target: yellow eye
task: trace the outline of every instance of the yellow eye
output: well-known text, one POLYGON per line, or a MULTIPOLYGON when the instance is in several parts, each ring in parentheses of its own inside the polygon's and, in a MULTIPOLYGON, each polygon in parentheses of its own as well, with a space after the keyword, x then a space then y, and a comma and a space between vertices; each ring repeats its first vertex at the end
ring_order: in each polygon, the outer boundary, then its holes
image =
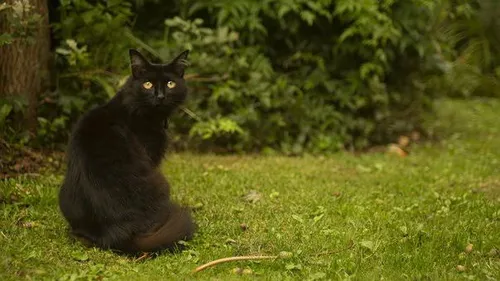
POLYGON ((171 89, 175 87, 176 87, 176 83, 172 81, 168 81, 167 83, 167 87, 171 89))
POLYGON ((145 89, 150 89, 154 86, 153 85, 152 83, 148 81, 148 82, 143 83, 142 87, 143 86, 145 89))

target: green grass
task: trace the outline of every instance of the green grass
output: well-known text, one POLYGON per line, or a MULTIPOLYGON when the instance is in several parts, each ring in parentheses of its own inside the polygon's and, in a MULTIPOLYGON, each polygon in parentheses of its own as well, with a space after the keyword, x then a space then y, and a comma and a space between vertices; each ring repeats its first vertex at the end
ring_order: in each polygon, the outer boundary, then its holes
POLYGON ((407 158, 377 153, 354 156, 345 152, 321 158, 308 156, 298 158, 251 156, 204 156, 184 154, 171 155, 165 164, 165 171, 173 187, 174 198, 183 203, 198 207, 194 215, 200 229, 185 251, 175 254, 163 254, 153 259, 139 262, 104 251, 86 248, 67 237, 65 222, 58 212, 56 195, 62 175, 24 176, 2 182, 1 193, 6 197, 15 192, 19 198, 16 204, 2 204, 0 212, 1 280, 36 279, 86 280, 107 278, 118 280, 224 280, 241 279, 290 280, 376 280, 500 280, 500 101, 448 102, 439 103, 439 118, 435 126, 436 131, 450 136, 438 143, 413 146, 407 158), (277 255, 285 250, 292 257, 273 260, 224 263, 195 274, 190 272, 197 266, 222 257, 255 254, 277 255), (252 270, 252 274, 238 275, 232 272, 235 267, 252 270), (250 202, 243 197, 254 189, 257 193, 256 202, 250 202), (473 244, 472 252, 464 253, 469 242, 473 244), (457 271, 457 264, 466 267, 464 272, 457 271), (240 229, 242 223, 249 225, 245 232, 240 229))

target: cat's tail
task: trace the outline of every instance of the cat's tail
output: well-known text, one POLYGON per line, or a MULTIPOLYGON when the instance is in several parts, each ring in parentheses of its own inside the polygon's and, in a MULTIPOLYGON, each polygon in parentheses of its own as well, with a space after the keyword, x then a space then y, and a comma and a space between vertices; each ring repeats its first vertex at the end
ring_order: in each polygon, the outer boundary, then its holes
POLYGON ((180 206, 173 204, 171 208, 168 220, 161 226, 153 232, 148 234, 140 235, 133 240, 133 247, 135 251, 149 252, 164 249, 171 249, 175 247, 180 240, 186 241, 191 239, 195 231, 196 227, 191 217, 189 210, 180 206))

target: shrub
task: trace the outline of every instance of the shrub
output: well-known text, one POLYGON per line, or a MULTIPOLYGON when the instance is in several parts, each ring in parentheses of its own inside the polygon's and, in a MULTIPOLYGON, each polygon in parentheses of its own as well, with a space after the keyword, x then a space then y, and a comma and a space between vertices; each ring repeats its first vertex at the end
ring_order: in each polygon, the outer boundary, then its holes
POLYGON ((442 22, 441 34, 451 45, 454 51, 449 58, 450 62, 445 77, 443 90, 450 95, 457 97, 486 96, 493 96, 500 97, 500 57, 500 2, 495 0, 450 0, 447 17, 442 22))
POLYGON ((418 129, 424 113, 429 111, 434 94, 427 86, 427 80, 440 72, 443 60, 433 23, 439 16, 438 2, 429 0, 395 1, 311 1, 300 0, 282 1, 221 1, 188 2, 190 17, 204 17, 209 27, 237 32, 239 38, 228 47, 219 47, 198 34, 186 39, 182 33, 190 24, 171 26, 177 28, 177 32, 166 32, 172 36, 166 39, 188 47, 191 41, 198 46, 192 58, 194 71, 205 76, 209 73, 228 78, 194 85, 189 108, 202 117, 191 128, 191 136, 198 136, 206 144, 222 145, 228 148, 247 151, 269 149, 290 153, 334 151, 344 147, 360 148, 393 139, 396 135, 418 129), (231 123, 230 132, 226 132, 216 122, 231 123))
POLYGON ((133 20, 132 3, 125 1, 104 1, 62 0, 58 9, 60 19, 52 25, 58 44, 55 50, 55 68, 53 89, 43 97, 39 112, 36 143, 45 146, 52 146, 65 143, 75 120, 85 111, 95 105, 103 102, 113 96, 120 82, 126 74, 128 63, 127 51, 131 43, 129 26, 133 20))
POLYGON ((330 152, 345 148, 356 149, 393 140, 396 136, 415 130, 425 130, 421 126, 425 114, 432 112, 432 102, 439 90, 445 92, 450 79, 457 81, 458 68, 453 67, 453 60, 467 41, 446 42, 448 29, 452 27, 454 13, 459 13, 455 1, 465 5, 479 0, 289 0, 285 1, 177 0, 166 5, 160 1, 105 1, 65 0, 60 3, 60 20, 53 25, 58 41, 54 90, 44 98, 40 114, 39 142, 44 144, 64 142, 72 123, 85 110, 98 103, 102 103, 112 95, 128 73, 127 49, 131 47, 141 48, 153 60, 164 60, 185 49, 193 50, 190 56, 191 66, 186 76, 191 88, 189 101, 170 126, 176 148, 215 149, 229 151, 277 151, 289 154, 308 152, 330 152))

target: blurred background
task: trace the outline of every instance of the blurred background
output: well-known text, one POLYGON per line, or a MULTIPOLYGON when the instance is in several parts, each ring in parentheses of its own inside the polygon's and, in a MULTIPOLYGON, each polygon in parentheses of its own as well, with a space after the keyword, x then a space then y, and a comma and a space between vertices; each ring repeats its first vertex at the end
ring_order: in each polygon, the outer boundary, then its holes
POLYGON ((167 61, 186 48, 190 50, 190 66, 186 75, 190 89, 189 100, 174 118, 169 129, 173 149, 195 151, 281 153, 288 155, 335 152, 341 150, 360 150, 391 142, 403 135, 425 138, 436 135, 425 125, 433 113, 435 100, 444 98, 467 99, 500 96, 500 0, 228 0, 59 0, 7 0, 0 3, 0 154, 15 147, 25 147, 63 150, 74 123, 83 112, 113 96, 129 74, 128 48, 137 48, 153 61, 167 61))

